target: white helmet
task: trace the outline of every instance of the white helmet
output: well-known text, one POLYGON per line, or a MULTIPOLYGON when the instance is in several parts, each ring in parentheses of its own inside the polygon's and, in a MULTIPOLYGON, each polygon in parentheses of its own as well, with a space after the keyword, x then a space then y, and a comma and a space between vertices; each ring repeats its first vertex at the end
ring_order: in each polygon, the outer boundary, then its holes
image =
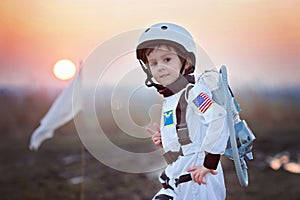
POLYGON ((142 49, 146 47, 150 44, 162 42, 162 41, 174 43, 184 48, 184 50, 190 54, 191 62, 192 60, 192 65, 195 66, 196 48, 192 35, 185 29, 182 27, 178 25, 170 23, 159 23, 154 25, 153 25, 145 30, 140 37, 138 41, 138 44, 136 50, 137 55, 137 59, 142 60, 145 62, 143 59, 142 55, 141 50, 142 49))

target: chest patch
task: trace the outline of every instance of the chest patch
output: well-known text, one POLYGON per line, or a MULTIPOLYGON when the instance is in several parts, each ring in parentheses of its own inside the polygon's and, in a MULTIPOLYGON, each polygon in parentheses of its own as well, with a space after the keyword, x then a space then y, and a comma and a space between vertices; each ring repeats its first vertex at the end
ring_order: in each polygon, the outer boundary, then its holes
POLYGON ((172 110, 168 110, 170 111, 165 111, 163 114, 164 122, 164 126, 167 126, 174 125, 174 111, 172 110))

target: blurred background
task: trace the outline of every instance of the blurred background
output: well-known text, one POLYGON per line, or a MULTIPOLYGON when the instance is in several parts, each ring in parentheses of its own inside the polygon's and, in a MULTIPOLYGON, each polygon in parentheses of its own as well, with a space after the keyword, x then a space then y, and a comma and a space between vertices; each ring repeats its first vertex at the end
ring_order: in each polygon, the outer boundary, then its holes
MULTIPOLYGON (((227 187, 227 199, 299 199, 300 155, 300 104, 300 23, 300 1, 243 0, 191 1, 162 1, 154 0, 150 2, 131 0, 126 1, 78 0, 28 1, 2 0, 0 4, 0 141, 0 199, 150 199, 160 187, 154 174, 133 174, 120 172, 103 165, 85 150, 77 134, 74 122, 70 122, 57 130, 53 139, 46 141, 36 153, 28 150, 30 135, 38 127, 40 120, 46 113, 60 92, 70 84, 78 70, 80 64, 96 46, 116 35, 126 31, 144 28, 158 22, 166 21, 179 24, 187 28, 217 66, 224 64, 228 66, 230 83, 242 108, 242 118, 246 119, 257 138, 254 145, 254 161, 249 162, 249 178, 250 184, 248 188, 241 188, 237 180, 232 162, 224 158, 224 170, 227 187), (74 64, 73 68, 59 74, 53 71, 56 63, 66 58, 74 64)), ((119 131, 108 108, 105 121, 112 135, 119 131)), ((142 113, 133 109, 132 115, 138 119, 142 113)), ((103 98, 103 106, 110 105, 109 98, 103 98)), ((132 147, 131 141, 121 141, 122 145, 132 147)), ((108 96, 111 89, 107 86, 108 96)))

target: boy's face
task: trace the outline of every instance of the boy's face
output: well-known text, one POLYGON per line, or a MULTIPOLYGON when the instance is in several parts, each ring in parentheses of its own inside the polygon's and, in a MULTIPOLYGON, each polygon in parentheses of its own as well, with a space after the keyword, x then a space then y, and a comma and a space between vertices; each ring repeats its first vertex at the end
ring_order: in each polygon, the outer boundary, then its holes
POLYGON ((182 64, 175 50, 172 48, 165 46, 160 46, 156 48, 155 48, 147 57, 150 70, 155 80, 160 84, 164 86, 165 86, 169 85, 177 80, 179 76, 182 65, 182 64))

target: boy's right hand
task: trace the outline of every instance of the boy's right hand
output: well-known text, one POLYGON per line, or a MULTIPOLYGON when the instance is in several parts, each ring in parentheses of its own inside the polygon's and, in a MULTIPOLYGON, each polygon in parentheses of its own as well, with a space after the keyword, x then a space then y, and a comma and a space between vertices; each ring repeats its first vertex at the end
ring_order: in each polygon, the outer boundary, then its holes
POLYGON ((155 146, 162 148, 162 144, 161 137, 160 127, 155 123, 153 125, 155 129, 156 130, 153 130, 148 127, 147 126, 146 131, 150 133, 152 136, 152 141, 154 142, 155 146))

